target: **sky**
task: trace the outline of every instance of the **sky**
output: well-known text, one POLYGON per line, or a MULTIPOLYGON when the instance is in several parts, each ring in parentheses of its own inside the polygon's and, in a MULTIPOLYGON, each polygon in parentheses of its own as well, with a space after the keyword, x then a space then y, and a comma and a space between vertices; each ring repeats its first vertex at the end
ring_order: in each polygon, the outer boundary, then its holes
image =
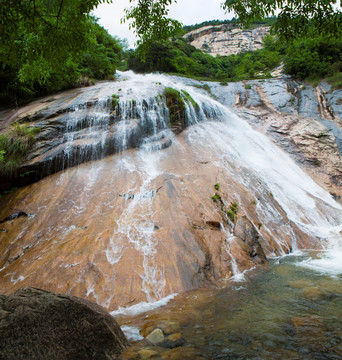
MULTIPOLYGON (((205 21, 220 19, 218 20, 230 19, 234 16, 231 14, 226 14, 221 7, 222 0, 178 0, 178 2, 171 5, 169 15, 170 17, 179 21, 185 25, 191 25, 205 21)), ((128 40, 130 47, 133 47, 134 43, 136 40, 133 33, 133 30, 129 30, 128 24, 120 24, 120 20, 124 15, 124 9, 129 7, 129 0, 114 0, 114 4, 102 4, 94 11, 94 15, 99 18, 99 22, 111 35, 120 37, 128 40)))

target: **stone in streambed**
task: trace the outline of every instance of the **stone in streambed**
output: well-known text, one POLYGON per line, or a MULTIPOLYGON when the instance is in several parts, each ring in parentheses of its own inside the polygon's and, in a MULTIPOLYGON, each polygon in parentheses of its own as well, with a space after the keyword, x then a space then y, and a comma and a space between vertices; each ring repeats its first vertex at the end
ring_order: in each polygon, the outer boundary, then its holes
POLYGON ((150 343, 156 345, 154 344, 158 344, 164 341, 165 338, 164 335, 163 331, 161 329, 157 328, 158 329, 154 329, 147 337, 146 335, 146 340, 150 343))
POLYGON ((138 354, 139 354, 141 359, 144 360, 149 359, 153 356, 158 354, 158 352, 154 350, 148 348, 144 348, 140 350, 139 349, 138 354))
POLYGON ((140 330, 140 334, 144 337, 151 333, 154 329, 159 328, 162 330, 165 335, 168 335, 174 333, 179 332, 180 328, 180 323, 176 321, 161 320, 157 321, 150 321, 146 323, 144 327, 140 330))
POLYGON ((298 339, 304 343, 310 344, 308 343, 316 342, 322 344, 325 339, 325 327, 324 322, 322 317, 312 315, 314 316, 296 317, 292 317, 292 322, 295 328, 298 339))
POLYGON ((306 288, 315 286, 315 282, 313 280, 307 279, 299 279, 301 280, 290 281, 286 282, 288 283, 286 284, 292 288, 298 289, 302 289, 302 290, 306 288))
POLYGON ((312 287, 308 287, 303 290, 303 294, 306 299, 313 300, 317 300, 321 298, 323 298, 326 293, 322 289, 317 286, 310 286, 312 287))
POLYGON ((112 360, 121 358, 121 354, 127 345, 127 339, 114 319, 101 306, 74 296, 58 294, 30 287, 25 287, 8 296, 0 295, 0 359, 15 360, 47 359, 52 360, 87 359, 97 359, 112 360))
POLYGON ((184 346, 186 342, 181 333, 175 333, 166 337, 164 341, 159 344, 159 346, 166 348, 174 348, 182 346, 184 346))
POLYGON ((160 354, 162 360, 178 360, 182 359, 183 360, 204 360, 205 358, 201 356, 201 355, 198 349, 187 347, 176 347, 178 348, 168 350, 160 354))
POLYGON ((157 327, 162 329, 164 334, 167 335, 177 332, 179 332, 180 328, 180 326, 179 322, 171 321, 161 321, 163 322, 158 322, 157 327))

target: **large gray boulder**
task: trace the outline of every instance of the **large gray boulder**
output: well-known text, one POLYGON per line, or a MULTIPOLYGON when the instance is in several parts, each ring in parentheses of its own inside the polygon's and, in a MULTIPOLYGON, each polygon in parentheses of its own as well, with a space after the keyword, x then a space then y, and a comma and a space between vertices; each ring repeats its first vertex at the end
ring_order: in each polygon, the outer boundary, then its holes
POLYGON ((25 287, 8 296, 0 294, 0 359, 12 360, 47 359, 51 360, 76 359, 96 359, 100 360, 121 358, 120 354, 128 344, 125 336, 116 322, 101 306, 74 296, 57 294, 30 287, 25 287))

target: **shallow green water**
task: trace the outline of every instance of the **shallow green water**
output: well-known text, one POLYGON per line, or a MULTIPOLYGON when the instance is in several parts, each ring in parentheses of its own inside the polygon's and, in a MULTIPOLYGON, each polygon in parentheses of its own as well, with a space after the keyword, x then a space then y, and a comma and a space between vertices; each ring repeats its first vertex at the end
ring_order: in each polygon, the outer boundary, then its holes
MULTIPOLYGON (((220 290, 206 289, 180 296, 167 306, 129 320, 123 318, 121 322, 144 329, 148 323, 156 327, 161 320, 175 321, 180 323, 180 331, 185 341, 184 346, 180 347, 178 356, 170 357, 165 349, 147 344, 145 340, 137 343, 132 347, 136 349, 148 346, 157 352, 150 359, 169 358, 189 359, 193 358, 216 359, 342 359, 342 277, 330 277, 296 265, 303 257, 288 256, 270 265, 268 270, 251 276, 246 282, 229 285, 220 290), (188 348, 194 349, 192 355, 187 356, 184 352, 188 348)), ((135 358, 132 354, 126 358, 135 358)))
POLYGON ((342 358, 342 289, 341 278, 331 278, 294 265, 293 262, 299 259, 287 257, 278 265, 271 266, 270 271, 254 278, 248 286, 240 289, 236 285, 234 293, 229 289, 225 289, 219 292, 215 300, 208 306, 212 307, 212 315, 200 324, 194 332, 193 327, 190 323, 184 330, 187 337, 194 333, 193 339, 196 346, 202 342, 196 338, 202 332, 204 340, 203 352, 207 355, 216 355, 212 358, 260 358, 264 359, 281 358, 315 358, 319 359, 342 358), (209 334, 204 334, 209 324, 214 324, 213 332, 209 334), (226 353, 227 357, 219 355, 226 353))

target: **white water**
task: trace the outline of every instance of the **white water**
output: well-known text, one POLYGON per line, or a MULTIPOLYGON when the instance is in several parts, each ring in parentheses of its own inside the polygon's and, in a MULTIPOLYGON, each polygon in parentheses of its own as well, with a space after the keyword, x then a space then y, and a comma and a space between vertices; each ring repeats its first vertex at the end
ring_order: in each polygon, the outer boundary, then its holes
MULTIPOLYGON (((190 103, 187 107, 188 124, 192 126, 188 129, 187 136, 188 142, 199 149, 209 147, 216 155, 216 165, 254 193, 256 199, 274 198, 290 220, 306 233, 319 239, 327 250, 321 259, 307 260, 303 265, 335 275, 342 273, 342 242, 341 238, 342 224, 342 207, 325 191, 300 169, 290 157, 265 136, 255 131, 245 122, 227 108, 210 98, 209 95, 175 78, 161 75, 138 75, 128 72, 120 75, 126 82, 121 99, 126 100, 133 95, 139 104, 143 98, 152 98, 154 93, 162 93, 164 87, 171 87, 181 91, 185 89, 200 106, 200 111, 196 112, 190 103)), ((128 164, 135 171, 140 171, 143 183, 138 189, 132 189, 136 196, 119 219, 117 235, 128 236, 132 244, 144 255, 144 275, 141 276, 144 290, 149 301, 153 301, 165 295, 165 276, 162 269, 155 268, 153 260, 156 245, 158 241, 153 232, 154 224, 150 207, 151 199, 143 195, 153 190, 148 186, 158 175, 158 162, 162 157, 162 152, 149 153, 153 146, 148 146, 156 140, 151 137, 145 139, 140 151, 142 161, 138 169, 134 169, 134 164, 128 164), (137 208, 146 208, 145 216, 135 216, 137 208)), ((263 200, 257 203, 256 210, 264 229, 279 226, 279 211, 272 202, 263 200)), ((290 224, 281 224, 281 231, 292 237, 291 249, 287 245, 280 234, 276 240, 279 244, 279 252, 286 256, 283 247, 294 252, 298 251, 296 238, 290 224)), ((153 134, 157 134, 158 130, 165 127, 166 121, 161 127, 157 125, 166 109, 157 107, 156 115, 149 116, 151 123, 155 122, 153 134)), ((227 234, 227 251, 231 257, 233 274, 237 281, 244 279, 230 251, 230 240, 227 234)), ((110 256, 110 249, 107 255, 109 261, 116 261, 120 258, 116 240, 110 256)), ((176 141, 172 146, 179 146, 176 141)))
POLYGON ((127 238, 129 242, 143 257, 143 273, 140 275, 142 280, 142 290, 145 294, 148 301, 152 302, 165 296, 165 289, 166 283, 164 269, 156 265, 154 261, 158 239, 155 235, 153 217, 152 202, 156 190, 151 189, 151 183, 160 173, 158 169, 158 162, 163 155, 162 152, 149 152, 141 149, 139 168, 134 169, 134 164, 125 164, 129 169, 140 172, 140 177, 143 181, 139 188, 132 188, 126 196, 126 201, 129 201, 128 205, 123 211, 119 219, 116 220, 117 228, 114 235, 111 240, 111 244, 106 253, 107 259, 111 264, 118 262, 124 249, 121 245, 122 239, 127 238), (135 195, 129 195, 130 193, 135 195))
POLYGON ((122 327, 121 325, 121 329, 124 333, 128 340, 137 341, 145 339, 140 335, 139 330, 137 327, 135 327, 123 325, 122 327))
MULTIPOLYGON (((342 273, 342 242, 341 238, 342 224, 342 208, 327 192, 322 189, 294 163, 292 159, 264 136, 254 131, 246 123, 228 111, 221 117, 222 123, 215 122, 208 124, 206 123, 189 130, 189 139, 194 143, 205 141, 211 144, 213 150, 217 153, 218 165, 234 176, 237 180, 255 193, 256 198, 259 198, 260 194, 267 195, 267 192, 278 202, 286 213, 288 218, 296 224, 306 233, 319 238, 326 249, 326 254, 320 259, 306 261, 304 265, 313 269, 335 275, 342 273)), ((266 228, 276 221, 278 213, 270 201, 269 203, 258 203, 257 210, 259 218, 266 228)), ((297 250, 296 238, 293 237, 292 249, 297 250)), ((290 224, 287 228, 287 232, 291 234, 292 230, 290 224)), ((276 240, 281 243, 281 236, 276 240)), ((287 227, 283 225, 283 230, 287 227)))
POLYGON ((153 310, 166 305, 170 300, 174 299, 177 295, 178 294, 172 294, 167 296, 156 301, 150 302, 142 302, 129 307, 120 307, 116 310, 115 310, 110 313, 112 316, 127 315, 136 315, 153 310))

